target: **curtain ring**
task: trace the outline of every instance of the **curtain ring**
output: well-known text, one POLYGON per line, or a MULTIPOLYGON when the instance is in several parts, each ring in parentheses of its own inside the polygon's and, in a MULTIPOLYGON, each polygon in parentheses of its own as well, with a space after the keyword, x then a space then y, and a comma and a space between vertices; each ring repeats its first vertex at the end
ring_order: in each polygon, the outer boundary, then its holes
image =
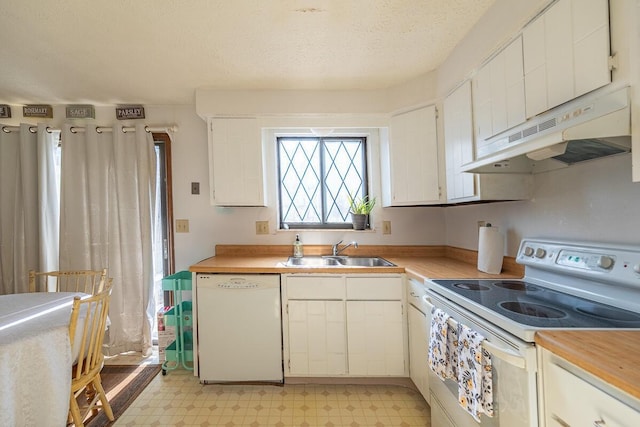
POLYGON ((96 129, 96 133, 100 134, 104 133, 103 132, 100 127, 99 127, 94 128, 96 129))
POLYGON ((28 128, 30 133, 35 133, 33 134, 37 133, 37 127, 31 126, 28 128))
POLYGON ((149 126, 147 125, 146 124, 144 128, 145 132, 150 133, 151 131, 149 126))
POLYGON ((122 129, 122 132, 126 134, 127 132, 125 127, 124 126, 120 129, 122 129))
POLYGON ((6 126, 2 126, 2 131, 6 133, 11 133, 11 130, 6 126))
POLYGON ((45 129, 47 133, 53 133, 52 130, 52 128, 48 126, 47 125, 46 129, 45 129))
POLYGON ((70 132, 75 134, 77 133, 75 129, 75 127, 70 127, 70 132))

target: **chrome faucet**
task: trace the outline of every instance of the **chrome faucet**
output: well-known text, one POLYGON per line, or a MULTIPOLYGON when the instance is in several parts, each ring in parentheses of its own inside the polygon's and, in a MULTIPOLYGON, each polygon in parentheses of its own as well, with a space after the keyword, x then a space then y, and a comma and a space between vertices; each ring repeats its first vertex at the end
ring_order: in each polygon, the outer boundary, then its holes
POLYGON ((343 242, 342 240, 332 246, 332 256, 336 256, 341 252, 348 248, 348 247, 353 246, 354 248, 358 248, 358 243, 354 241, 348 244, 347 244, 341 248, 339 248, 339 245, 343 242))

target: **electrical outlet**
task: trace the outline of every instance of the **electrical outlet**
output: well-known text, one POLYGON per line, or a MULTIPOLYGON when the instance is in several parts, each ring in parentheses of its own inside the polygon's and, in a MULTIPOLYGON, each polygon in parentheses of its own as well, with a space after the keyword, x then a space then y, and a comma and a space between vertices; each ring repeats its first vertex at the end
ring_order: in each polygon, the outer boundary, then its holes
POLYGON ((391 221, 383 221, 382 224, 383 225, 382 230, 382 234, 391 234, 391 221))
POLYGON ((478 228, 486 226, 486 221, 477 221, 477 224, 478 228))
POLYGON ((187 219, 176 219, 176 232, 179 233, 188 233, 189 231, 189 220, 187 219))
POLYGON ((200 183, 198 182, 192 182, 191 185, 191 194, 196 195, 200 194, 200 183))
POLYGON ((269 234, 269 222, 267 221, 256 221, 256 234, 269 234))

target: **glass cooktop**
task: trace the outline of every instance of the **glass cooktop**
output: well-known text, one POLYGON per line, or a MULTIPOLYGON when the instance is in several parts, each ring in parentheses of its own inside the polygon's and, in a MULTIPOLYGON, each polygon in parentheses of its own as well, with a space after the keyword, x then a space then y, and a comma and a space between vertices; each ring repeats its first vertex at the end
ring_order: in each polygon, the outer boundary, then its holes
POLYGON ((518 323, 538 328, 613 328, 617 329, 634 328, 640 328, 640 314, 557 291, 519 280, 492 280, 488 279, 468 280, 431 280, 436 284, 441 286, 445 289, 518 323))

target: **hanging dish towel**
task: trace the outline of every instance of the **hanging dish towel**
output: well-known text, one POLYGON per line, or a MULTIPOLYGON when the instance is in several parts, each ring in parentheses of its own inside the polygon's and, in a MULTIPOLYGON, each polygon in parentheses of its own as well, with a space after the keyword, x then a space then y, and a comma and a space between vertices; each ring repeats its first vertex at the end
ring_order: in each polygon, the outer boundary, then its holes
POLYGON ((480 422, 479 416, 483 413, 488 417, 493 417, 493 401, 491 355, 482 347, 482 343, 485 338, 477 332, 462 324, 458 324, 457 332, 458 336, 458 380, 459 402, 462 407, 473 416, 476 421, 480 422))
POLYGON ((448 350, 448 335, 449 327, 448 323, 450 316, 434 306, 431 311, 431 318, 429 343, 428 360, 430 369, 443 381, 447 376, 447 372, 450 371, 449 362, 450 357, 448 350))

